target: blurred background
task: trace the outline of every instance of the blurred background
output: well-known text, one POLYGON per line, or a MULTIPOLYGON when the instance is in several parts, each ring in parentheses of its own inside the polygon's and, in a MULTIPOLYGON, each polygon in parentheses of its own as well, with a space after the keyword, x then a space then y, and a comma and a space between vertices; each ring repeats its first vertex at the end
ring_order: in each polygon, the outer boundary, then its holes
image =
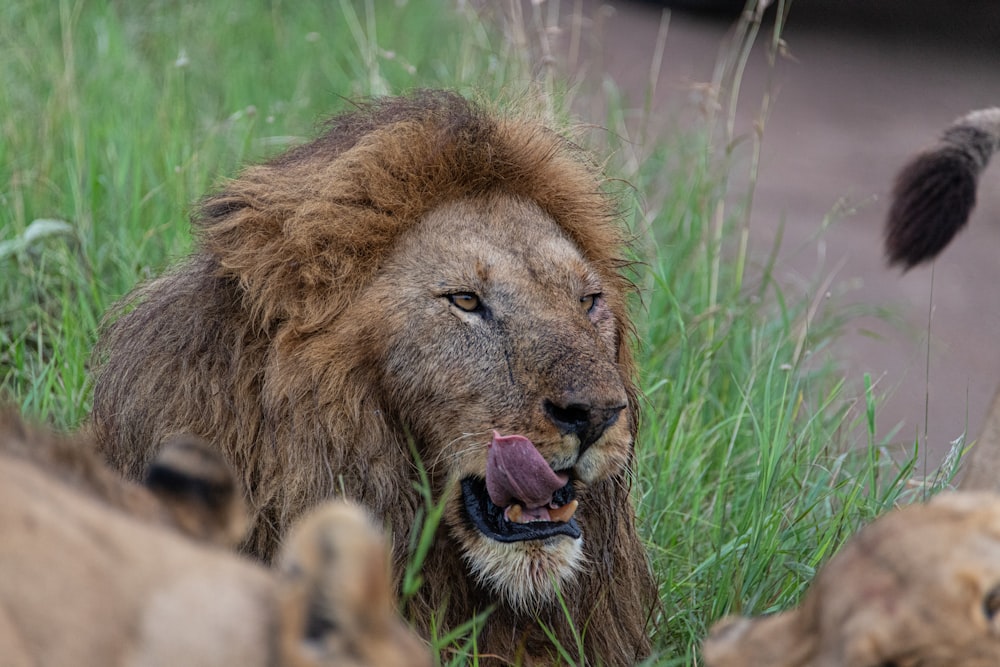
MULTIPOLYGON (((857 387, 863 387, 863 374, 870 374, 876 393, 887 396, 877 415, 879 435, 910 449, 918 439, 933 468, 962 434, 975 439, 1000 380, 1000 188, 1000 164, 985 173, 971 224, 935 263, 903 274, 884 265, 881 229, 895 172, 909 156, 933 141, 952 120, 972 109, 1000 104, 1000 3, 992 0, 949 2, 902 0, 794 0, 781 33, 781 56, 769 67, 764 29, 746 60, 733 128, 735 143, 745 142, 764 125, 749 228, 752 256, 765 259, 780 239, 774 274, 788 288, 814 292, 818 308, 829 298, 857 305, 863 314, 848 324, 847 335, 822 355, 841 363, 857 387), (768 98, 766 125, 761 122, 761 99, 768 98)), ((717 58, 726 47, 742 2, 699 0, 606 3, 584 0, 573 5, 603 43, 601 67, 581 61, 581 72, 606 70, 633 104, 641 107, 654 82, 655 89, 646 101, 662 131, 670 131, 704 110, 717 58), (649 64, 660 40, 663 60, 651 80, 649 64)), ((734 145, 732 160, 750 162, 753 151, 734 145)), ((778 7, 770 6, 764 24, 772 24, 778 7)))

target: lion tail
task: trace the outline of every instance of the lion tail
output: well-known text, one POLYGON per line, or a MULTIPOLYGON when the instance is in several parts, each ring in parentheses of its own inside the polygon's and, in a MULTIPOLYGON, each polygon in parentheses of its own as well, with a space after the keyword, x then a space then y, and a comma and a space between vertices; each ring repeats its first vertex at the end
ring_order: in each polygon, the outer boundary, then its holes
POLYGON ((995 151, 1000 150, 1000 106, 973 112, 960 118, 945 130, 938 142, 913 158, 898 174, 892 193, 892 201, 886 222, 885 235, 885 250, 889 265, 902 265, 904 271, 935 257, 965 225, 975 205, 978 179, 995 151))

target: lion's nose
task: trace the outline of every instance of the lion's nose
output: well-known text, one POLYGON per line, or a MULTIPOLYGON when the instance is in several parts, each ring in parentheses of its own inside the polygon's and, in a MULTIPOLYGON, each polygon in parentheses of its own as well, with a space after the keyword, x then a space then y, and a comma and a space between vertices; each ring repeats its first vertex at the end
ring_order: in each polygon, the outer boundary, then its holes
POLYGON ((545 412, 550 421, 564 434, 574 434, 578 436, 580 443, 580 455, 602 436, 604 432, 616 422, 625 406, 625 404, 608 407, 598 407, 578 402, 568 402, 564 406, 549 400, 545 400, 545 412))

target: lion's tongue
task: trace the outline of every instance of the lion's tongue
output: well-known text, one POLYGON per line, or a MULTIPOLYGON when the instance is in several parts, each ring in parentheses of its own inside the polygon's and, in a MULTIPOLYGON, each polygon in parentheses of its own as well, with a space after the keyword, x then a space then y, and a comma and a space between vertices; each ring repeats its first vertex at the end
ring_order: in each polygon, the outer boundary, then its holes
POLYGON ((495 432, 489 448, 486 472, 486 485, 491 502, 500 507, 505 507, 515 501, 521 502, 528 508, 536 508, 547 505, 551 502, 553 493, 567 484, 569 476, 556 474, 543 458, 530 440, 520 435, 502 436, 495 432))

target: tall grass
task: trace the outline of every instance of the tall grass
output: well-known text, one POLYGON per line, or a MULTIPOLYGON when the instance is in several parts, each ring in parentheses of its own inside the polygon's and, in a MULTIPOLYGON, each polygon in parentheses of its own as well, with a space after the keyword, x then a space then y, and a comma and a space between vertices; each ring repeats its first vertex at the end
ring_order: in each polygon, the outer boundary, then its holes
POLYGON ((0 125, 0 238, 11 241, 0 258, 0 385, 28 409, 65 425, 75 424, 88 410, 85 363, 101 313, 139 280, 156 274, 191 245, 185 216, 189 205, 242 162, 277 152, 311 134, 316 123, 351 98, 413 87, 443 85, 469 90, 472 81, 491 90, 506 76, 500 65, 487 63, 484 29, 447 3, 428 0, 374 8, 374 3, 211 2, 207 3, 12 0, 0 6, 0 80, 5 100, 0 125), (24 241, 38 218, 69 222, 69 230, 24 241), (473 71, 467 63, 483 63, 473 71))
MULTIPOLYGON (((274 153, 311 134, 318 119, 344 106, 344 98, 431 86, 454 87, 470 95, 540 102, 541 110, 559 123, 578 110, 602 108, 601 116, 584 119, 605 128, 580 139, 605 156, 635 230, 641 302, 636 304, 644 401, 635 490, 640 524, 661 588, 652 664, 695 664, 699 642, 711 622, 729 612, 760 613, 793 605, 817 568, 855 528, 906 496, 913 461, 895 464, 873 439, 877 397, 821 357, 850 313, 816 299, 828 290, 820 275, 807 293, 789 293, 773 280, 769 259, 748 257, 747 242, 757 151, 771 100, 762 98, 756 133, 741 143, 731 118, 750 44, 764 36, 773 57, 779 46, 780 26, 750 15, 737 28, 713 85, 718 104, 688 136, 652 137, 649 100, 638 115, 608 80, 568 83, 558 63, 578 58, 588 40, 583 22, 550 4, 510 4, 512 19, 498 29, 465 4, 441 1, 300 3, 236 0, 207 3, 8 0, 0 9, 0 85, 7 102, 0 120, 0 389, 29 412, 67 428, 79 422, 89 407, 88 357, 102 312, 139 280, 156 274, 190 247, 186 208, 242 162, 274 153), (731 175, 738 164, 748 165, 750 190, 734 191, 731 175)), ((435 644, 463 663, 474 644, 474 634, 443 634, 435 644)), ((407 571, 405 595, 421 584, 417 568, 407 571)), ((428 496, 426 516, 433 520, 438 509, 428 496)), ((561 647, 570 660, 576 647, 561 647)))

